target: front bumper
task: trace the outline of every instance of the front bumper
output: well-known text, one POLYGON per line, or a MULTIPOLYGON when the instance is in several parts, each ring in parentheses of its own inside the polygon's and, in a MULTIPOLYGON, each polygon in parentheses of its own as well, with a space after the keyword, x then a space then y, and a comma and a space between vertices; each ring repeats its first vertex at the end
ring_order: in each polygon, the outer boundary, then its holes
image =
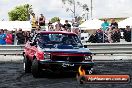
POLYGON ((78 72, 78 70, 79 66, 83 66, 81 67, 86 70, 91 70, 92 67, 93 69, 94 63, 95 62, 89 62, 91 61, 87 62, 75 62, 61 61, 39 61, 39 63, 40 63, 42 68, 47 69, 53 71, 58 71, 56 70, 61 71, 66 71, 70 72, 68 71, 74 72, 78 72))

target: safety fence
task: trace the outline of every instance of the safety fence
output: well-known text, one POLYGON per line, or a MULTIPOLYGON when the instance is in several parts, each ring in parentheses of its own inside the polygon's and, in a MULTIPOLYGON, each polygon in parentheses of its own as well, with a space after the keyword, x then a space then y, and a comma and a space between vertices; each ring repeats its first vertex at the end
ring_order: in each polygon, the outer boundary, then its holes
POLYGON ((89 48, 92 52, 94 54, 132 54, 132 43, 85 43, 84 46, 85 48, 89 48))
MULTIPOLYGON (((117 54, 132 54, 132 43, 85 43, 83 44, 85 48, 89 48, 91 52, 95 55, 100 54, 112 54, 110 55, 117 54)), ((24 46, 25 45, 0 45, 0 55, 21 55, 23 54, 24 46)))

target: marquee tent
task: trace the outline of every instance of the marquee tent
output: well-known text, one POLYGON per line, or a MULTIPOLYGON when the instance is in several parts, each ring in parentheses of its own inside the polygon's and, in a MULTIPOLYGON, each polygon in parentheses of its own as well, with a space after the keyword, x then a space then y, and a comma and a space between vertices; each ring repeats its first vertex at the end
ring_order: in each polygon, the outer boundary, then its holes
POLYGON ((126 28, 126 26, 132 26, 132 17, 130 17, 124 20, 119 22, 118 24, 119 28, 126 28))
POLYGON ((93 29, 97 29, 101 28, 101 23, 102 25, 103 21, 96 19, 92 19, 94 20, 88 20, 83 23, 79 26, 81 29, 88 30, 93 29))
POLYGON ((19 29, 20 28, 24 31, 31 31, 31 27, 32 29, 30 21, 0 21, 0 29, 6 29, 11 31, 12 30, 19 29))

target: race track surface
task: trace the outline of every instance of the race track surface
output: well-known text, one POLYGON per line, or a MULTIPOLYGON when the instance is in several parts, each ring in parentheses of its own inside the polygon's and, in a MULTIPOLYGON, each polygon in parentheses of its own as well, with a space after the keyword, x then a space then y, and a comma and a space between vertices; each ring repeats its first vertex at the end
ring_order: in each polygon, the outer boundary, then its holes
MULTIPOLYGON (((40 78, 33 78, 32 74, 31 73, 25 74, 23 70, 23 67, 22 60, 18 61, 12 62, 14 61, 8 62, 0 62, 0 88, 132 88, 132 82, 131 82, 128 84, 90 84, 82 85, 78 84, 76 79, 76 75, 71 73, 63 74, 49 74, 49 73, 40 78)), ((96 70, 96 74, 130 74, 132 77, 132 62, 96 62, 95 69, 96 70)))

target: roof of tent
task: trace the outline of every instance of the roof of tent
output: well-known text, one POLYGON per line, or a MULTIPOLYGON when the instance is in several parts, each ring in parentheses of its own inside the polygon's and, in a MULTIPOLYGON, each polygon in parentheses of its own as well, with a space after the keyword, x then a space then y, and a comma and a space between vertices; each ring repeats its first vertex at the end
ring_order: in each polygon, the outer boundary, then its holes
POLYGON ((14 30, 17 29, 22 28, 23 31, 31 31, 31 27, 32 29, 30 21, 0 21, 0 29, 6 29, 12 31, 10 30, 14 30))
POLYGON ((132 26, 132 17, 130 17, 124 20, 119 22, 118 24, 119 28, 126 28, 126 26, 132 26))
POLYGON ((103 21, 96 19, 91 19, 93 20, 88 20, 81 24, 79 27, 86 30, 87 29, 97 29, 101 28, 101 23, 102 25, 103 21))

